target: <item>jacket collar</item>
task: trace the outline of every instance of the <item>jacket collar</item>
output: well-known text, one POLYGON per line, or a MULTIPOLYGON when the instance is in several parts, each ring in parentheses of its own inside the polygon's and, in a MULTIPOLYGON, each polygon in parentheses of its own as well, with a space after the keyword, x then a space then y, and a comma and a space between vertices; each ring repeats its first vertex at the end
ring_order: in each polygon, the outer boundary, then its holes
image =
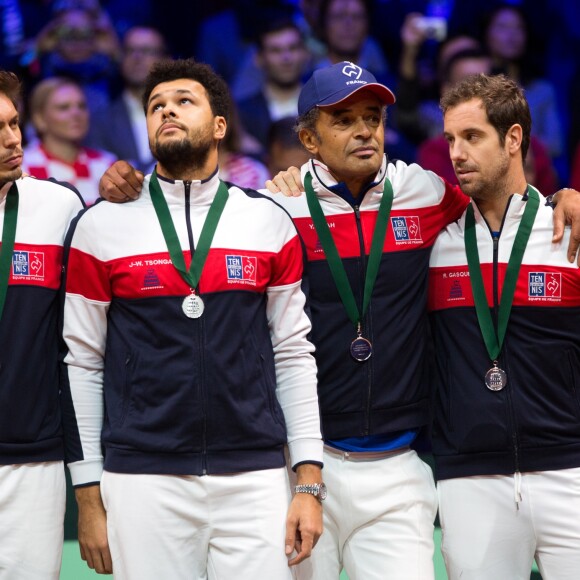
MULTIPOLYGON (((208 179, 188 181, 180 180, 172 180, 158 174, 158 181, 162 190, 168 205, 176 204, 183 205, 188 183, 190 194, 190 204, 198 206, 209 205, 212 203, 219 185, 219 173, 217 167, 214 172, 208 179)), ((149 198, 149 184, 151 175, 147 175, 144 182, 143 189, 149 198)))
POLYGON ((302 182, 309 171, 312 176, 312 184, 315 191, 320 199, 335 200, 337 196, 352 206, 357 204, 361 206, 369 204, 376 193, 382 194, 384 180, 386 175, 387 159, 384 155, 381 166, 374 179, 367 187, 360 198, 357 201, 343 182, 339 182, 334 178, 325 164, 320 161, 312 159, 302 166, 301 170, 302 182))

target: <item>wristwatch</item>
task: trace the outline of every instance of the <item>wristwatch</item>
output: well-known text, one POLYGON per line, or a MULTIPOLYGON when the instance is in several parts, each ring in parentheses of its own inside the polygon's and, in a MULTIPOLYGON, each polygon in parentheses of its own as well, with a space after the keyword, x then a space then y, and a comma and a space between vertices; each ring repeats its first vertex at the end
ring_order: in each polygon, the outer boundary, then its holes
POLYGON ((295 493, 307 493, 313 495, 320 501, 326 499, 327 495, 327 489, 325 483, 315 483, 311 484, 303 484, 295 485, 294 489, 295 493))

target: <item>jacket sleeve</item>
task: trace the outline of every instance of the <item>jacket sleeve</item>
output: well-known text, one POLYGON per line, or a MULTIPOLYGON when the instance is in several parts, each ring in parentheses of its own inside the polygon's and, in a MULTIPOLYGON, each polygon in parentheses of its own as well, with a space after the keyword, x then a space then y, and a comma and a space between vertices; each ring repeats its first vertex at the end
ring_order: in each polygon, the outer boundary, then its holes
POLYGON ((65 357, 66 375, 65 381, 69 386, 76 427, 79 432, 66 434, 68 438, 78 439, 79 444, 73 447, 77 450, 67 458, 73 485, 84 485, 100 481, 102 470, 101 434, 104 408, 103 393, 103 373, 107 326, 107 314, 111 299, 111 293, 106 263, 99 259, 96 245, 99 237, 92 225, 91 212, 86 212, 79 220, 71 240, 66 271, 66 291, 64 303, 63 335, 68 351, 65 357))
POLYGON ((322 454, 322 444, 317 392, 316 365, 313 355, 314 347, 306 338, 312 328, 305 311, 305 303, 306 299, 301 287, 301 280, 303 268, 303 251, 296 231, 289 217, 284 213, 287 241, 275 258, 274 270, 275 274, 267 291, 267 314, 274 355, 277 384, 277 396, 284 414, 287 429, 290 457, 292 466, 305 462, 323 463, 322 454))

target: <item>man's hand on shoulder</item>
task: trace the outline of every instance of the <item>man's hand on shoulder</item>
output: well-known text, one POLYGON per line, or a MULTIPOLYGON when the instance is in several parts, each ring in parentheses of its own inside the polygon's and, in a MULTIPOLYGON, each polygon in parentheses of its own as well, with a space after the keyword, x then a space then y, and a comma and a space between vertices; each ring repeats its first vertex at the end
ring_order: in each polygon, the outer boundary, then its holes
POLYGON ((567 255, 570 263, 572 264, 576 258, 577 265, 580 267, 580 252, 578 252, 580 245, 580 192, 574 189, 564 188, 555 193, 552 200, 555 205, 554 212, 554 218, 553 243, 560 242, 563 237, 565 225, 570 223, 571 227, 571 232, 567 255))
POLYGON ((292 166, 288 170, 279 172, 272 180, 266 181, 266 188, 272 193, 281 193, 288 197, 299 197, 304 191, 304 187, 301 180, 301 173, 299 168, 292 166))
POLYGON ((99 183, 99 193, 101 197, 108 201, 117 203, 138 199, 143 185, 144 175, 142 172, 135 169, 126 161, 118 160, 103 174, 99 183))

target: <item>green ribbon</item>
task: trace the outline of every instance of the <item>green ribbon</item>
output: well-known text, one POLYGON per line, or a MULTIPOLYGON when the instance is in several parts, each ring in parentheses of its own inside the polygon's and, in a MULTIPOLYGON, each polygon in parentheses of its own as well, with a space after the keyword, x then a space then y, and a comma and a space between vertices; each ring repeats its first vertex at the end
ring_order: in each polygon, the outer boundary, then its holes
POLYGON ((8 288, 15 240, 19 201, 19 194, 15 181, 10 188, 6 197, 0 257, 0 320, 2 316, 8 288))
POLYGON ((320 204, 312 185, 312 175, 307 172, 304 184, 308 206, 317 233, 326 256, 329 267, 336 286, 348 316, 359 332, 362 319, 367 312, 382 256, 388 221, 393 201, 393 190, 389 179, 385 176, 383 195, 379 208, 366 269, 362 310, 359 311, 352 288, 320 204))
POLYGON ((481 270, 477 244, 474 212, 472 203, 467 208, 465 227, 465 246, 474 300, 478 321, 487 351, 492 361, 496 361, 503 345, 515 292, 518 277, 523 257, 540 203, 539 193, 533 187, 528 186, 528 200, 516 234, 509 260, 502 290, 498 314, 497 333, 494 326, 485 291, 481 270))
POLYGON ((150 194, 173 265, 193 291, 197 287, 218 224, 222 213, 229 196, 227 186, 221 181, 202 228, 197 247, 192 256, 189 271, 186 267, 182 249, 179 240, 168 206, 158 181, 156 170, 151 175, 149 187, 150 194))

